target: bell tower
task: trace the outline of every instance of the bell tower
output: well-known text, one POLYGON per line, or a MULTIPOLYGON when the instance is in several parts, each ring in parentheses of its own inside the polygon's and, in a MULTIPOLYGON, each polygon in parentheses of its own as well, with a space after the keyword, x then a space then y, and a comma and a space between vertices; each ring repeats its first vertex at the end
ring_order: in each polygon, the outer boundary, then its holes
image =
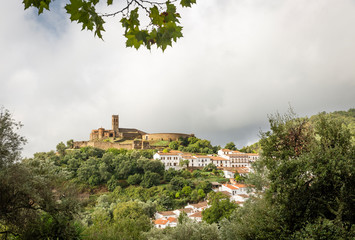
POLYGON ((119 115, 112 115, 112 129, 114 132, 114 137, 118 137, 119 133, 119 115))

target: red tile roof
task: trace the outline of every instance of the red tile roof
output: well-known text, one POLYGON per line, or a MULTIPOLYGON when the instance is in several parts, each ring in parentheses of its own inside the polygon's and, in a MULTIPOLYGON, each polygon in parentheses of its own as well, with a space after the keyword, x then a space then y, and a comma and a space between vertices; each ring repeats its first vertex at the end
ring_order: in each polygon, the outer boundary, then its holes
POLYGON ((203 208, 208 206, 208 205, 207 201, 203 201, 205 202, 201 202, 194 204, 189 204, 192 206, 196 208, 203 208))
POLYGON ((160 212, 157 212, 160 214, 164 216, 177 215, 172 211, 164 211, 160 212))
POLYGON ((189 216, 190 217, 202 218, 202 213, 199 211, 189 216))
POLYGON ((177 222, 177 219, 173 217, 169 217, 167 220, 170 222, 177 222))
POLYGON ((218 157, 212 156, 210 157, 212 160, 225 161, 230 161, 227 159, 222 157, 218 157))
POLYGON ((182 209, 177 209, 181 212, 189 213, 193 212, 193 209, 191 208, 184 208, 182 209))
POLYGON ((168 223, 169 221, 163 218, 159 218, 161 219, 156 219, 154 222, 155 224, 164 225, 168 223))
POLYGON ((223 186, 228 187, 226 188, 233 189, 234 190, 239 188, 239 187, 229 184, 223 184, 223 186))

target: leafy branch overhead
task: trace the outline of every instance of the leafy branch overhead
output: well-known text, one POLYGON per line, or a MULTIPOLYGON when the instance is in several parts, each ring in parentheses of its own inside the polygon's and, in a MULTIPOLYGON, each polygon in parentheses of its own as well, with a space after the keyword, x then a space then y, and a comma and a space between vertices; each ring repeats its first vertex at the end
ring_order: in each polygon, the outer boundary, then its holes
MULTIPOLYGON (((196 3, 196 0, 182 0, 177 4, 177 0, 170 1, 130 0, 126 0, 124 5, 118 10, 111 13, 102 13, 98 12, 97 7, 105 2, 108 8, 114 8, 113 4, 114 0, 71 0, 65 7, 65 8, 70 17, 71 22, 75 21, 82 25, 82 30, 87 30, 94 31, 94 35, 102 39, 102 32, 105 31, 104 26, 105 22, 104 18, 113 17, 117 15, 121 16, 120 22, 125 30, 126 44, 127 47, 133 47, 137 49, 142 45, 149 49, 154 45, 160 48, 164 51, 168 46, 172 46, 172 41, 176 42, 178 38, 182 37, 182 27, 179 22, 180 14, 175 10, 179 3, 182 7, 191 7, 191 5, 196 3), (149 20, 147 26, 141 26, 142 17, 138 14, 143 11, 149 20)), ((52 0, 23 0, 24 8, 34 7, 38 9, 38 14, 42 14, 45 9, 49 11, 52 0)))

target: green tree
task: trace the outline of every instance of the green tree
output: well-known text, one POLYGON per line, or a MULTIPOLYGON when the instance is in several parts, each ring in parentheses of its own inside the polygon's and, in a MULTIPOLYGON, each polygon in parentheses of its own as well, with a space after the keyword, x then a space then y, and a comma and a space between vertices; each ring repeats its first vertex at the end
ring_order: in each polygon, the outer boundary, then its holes
POLYGON ((209 163, 208 165, 203 168, 203 171, 210 171, 208 172, 215 170, 217 170, 216 164, 215 166, 213 163, 209 163))
POLYGON ((68 149, 72 149, 74 146, 74 141, 75 140, 71 139, 67 141, 66 145, 68 149))
MULTIPOLYGON (((179 22, 180 16, 176 9, 178 3, 167 1, 151 1, 139 0, 127 1, 120 9, 116 9, 117 5, 113 5, 113 0, 102 1, 98 0, 71 0, 65 6, 66 11, 70 16, 71 22, 75 21, 82 25, 82 29, 93 31, 95 35, 102 39, 102 34, 104 30, 105 18, 116 16, 121 16, 120 22, 125 30, 126 44, 127 47, 134 47, 137 49, 142 45, 149 49, 154 45, 160 48, 164 51, 168 45, 172 46, 172 41, 176 42, 178 38, 182 37, 182 27, 179 22), (146 15, 149 21, 147 26, 141 26, 142 17, 139 15, 146 15), (101 11, 109 13, 101 13, 97 8, 100 3, 106 3, 107 7, 101 11)), ((35 0, 23 0, 24 8, 34 7, 38 9, 38 14, 42 14, 45 9, 49 11, 52 0, 45 0, 41 1, 35 0)), ((195 0, 181 0, 179 4, 183 7, 189 7, 197 1, 195 0)), ((100 10, 104 5, 100 4, 100 10)))
MULTIPOLYGON (((260 142, 262 149, 262 156, 259 167, 253 170, 257 171, 262 170, 257 179, 266 176, 268 180, 260 182, 266 183, 266 190, 264 200, 270 211, 256 215, 254 222, 263 222, 258 220, 265 218, 269 222, 277 223, 277 228, 281 230, 274 238, 283 239, 288 239, 292 236, 300 237, 311 236, 320 236, 313 239, 321 239, 330 232, 344 230, 339 236, 349 236, 353 234, 355 213, 350 210, 355 203, 355 177, 353 173, 355 169, 355 146, 351 144, 351 134, 348 128, 343 123, 323 115, 313 124, 306 118, 297 118, 291 110, 289 114, 283 115, 278 114, 270 116, 271 131, 261 134, 262 138, 260 142), (271 219, 265 217, 271 214, 271 219), (310 231, 311 227, 315 231, 310 231)), ((255 229, 263 229, 263 227, 255 226, 255 229)), ((264 232, 258 234, 268 234, 264 232)))
POLYGON ((180 160, 179 165, 180 166, 184 168, 187 168, 189 164, 189 160, 180 160))
POLYGON ((238 206, 234 203, 230 202, 229 197, 218 192, 216 193, 211 191, 208 197, 210 202, 211 207, 210 207, 206 209, 202 212, 203 220, 210 224, 213 223, 217 223, 224 218, 228 218, 237 207, 238 206))
POLYGON ((26 139, 15 132, 23 125, 20 122, 18 123, 13 119, 9 111, 1 107, 0 110, 0 169, 9 165, 19 160, 20 160, 20 156, 22 148, 22 145, 26 143, 26 139))
POLYGON ((177 141, 173 141, 169 143, 169 148, 173 149, 174 150, 178 150, 178 149, 180 145, 181 144, 177 141))
POLYGON ((176 227, 172 228, 168 228, 164 230, 153 228, 148 232, 143 235, 149 240, 172 240, 170 239, 177 240, 220 240, 221 238, 219 234, 218 226, 214 223, 212 224, 208 224, 204 222, 199 223, 191 220, 186 217, 179 217, 179 223, 176 227))
POLYGON ((137 240, 144 239, 143 233, 148 231, 152 228, 149 217, 146 210, 146 205, 139 202, 128 201, 130 202, 121 202, 115 205, 112 214, 106 212, 104 208, 97 207, 93 215, 93 224, 84 231, 85 239, 107 239, 112 240, 116 239, 121 240, 137 240))
POLYGON ((153 186, 159 185, 160 181, 160 177, 162 177, 158 174, 153 172, 147 171, 144 175, 142 181, 140 185, 146 188, 149 188, 153 186))
POLYGON ((184 186, 181 191, 181 192, 184 196, 189 197, 192 191, 191 187, 189 186, 184 186))
POLYGON ((234 142, 230 142, 226 144, 224 148, 226 149, 233 150, 237 150, 236 145, 235 146, 234 142))
POLYGON ((137 173, 138 174, 131 175, 128 177, 127 182, 131 185, 133 185, 140 184, 142 180, 142 176, 141 175, 137 173))
POLYGON ((67 148, 66 145, 62 142, 61 141, 58 145, 57 143, 56 149, 58 153, 62 158, 63 156, 64 158, 65 154, 67 148))
POLYGON ((186 180, 184 178, 177 176, 175 177, 173 177, 170 182, 171 186, 172 189, 176 191, 181 190, 186 184, 186 180))
POLYGON ((0 239, 78 239, 80 231, 74 220, 78 207, 75 188, 70 184, 63 184, 65 177, 55 164, 50 154, 37 154, 38 159, 29 159, 19 162, 22 145, 26 140, 15 132, 21 125, 17 123, 13 120, 11 115, 7 110, 1 109, 0 114, 0 204, 0 239))

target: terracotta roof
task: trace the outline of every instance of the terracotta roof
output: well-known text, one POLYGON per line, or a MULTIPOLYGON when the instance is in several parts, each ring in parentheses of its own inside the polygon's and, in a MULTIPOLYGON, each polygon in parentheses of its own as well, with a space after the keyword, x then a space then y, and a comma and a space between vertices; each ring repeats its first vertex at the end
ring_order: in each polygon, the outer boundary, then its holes
POLYGON ((224 184, 222 185, 230 189, 238 189, 239 187, 229 184, 224 184))
POLYGON ((222 157, 218 157, 212 156, 210 157, 212 160, 225 161, 230 161, 227 159, 222 157))
POLYGON ((159 218, 161 219, 156 219, 154 222, 155 224, 164 225, 168 223, 169 221, 163 218, 159 218))
POLYGON ((159 152, 158 154, 163 156, 166 155, 176 155, 176 156, 180 154, 176 153, 172 153, 168 152, 168 153, 159 152))
POLYGON ((239 184, 233 184, 239 188, 243 188, 247 187, 247 185, 238 183, 239 184))
POLYGON ((210 158, 213 156, 201 155, 195 155, 196 158, 210 158))
POLYGON ((231 152, 231 150, 229 149, 220 149, 224 152, 231 152))
POLYGON ((235 150, 231 152, 236 153, 240 153, 244 154, 245 153, 235 150))
POLYGON ((162 212, 157 212, 160 214, 164 216, 175 215, 177 215, 172 211, 164 211, 162 212))
POLYGON ((191 208, 184 208, 182 209, 177 209, 181 212, 189 213, 193 212, 193 209, 191 208))
POLYGON ((203 201, 205 202, 201 202, 194 204, 189 204, 192 206, 196 208, 201 208, 209 206, 208 205, 207 201, 203 201))
POLYGON ((177 222, 177 219, 173 217, 169 217, 168 220, 170 222, 177 222))
POLYGON ((202 213, 199 211, 189 216, 190 217, 202 218, 202 213))

